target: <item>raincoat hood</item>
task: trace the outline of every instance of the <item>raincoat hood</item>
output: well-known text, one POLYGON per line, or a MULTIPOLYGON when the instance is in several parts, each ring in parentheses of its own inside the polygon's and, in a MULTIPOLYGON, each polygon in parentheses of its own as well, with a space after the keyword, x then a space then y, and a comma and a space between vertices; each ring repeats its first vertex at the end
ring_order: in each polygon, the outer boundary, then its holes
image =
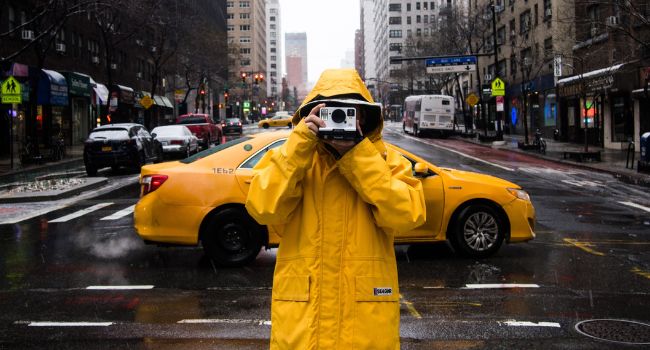
POLYGON ((314 87, 304 100, 301 105, 296 111, 292 120, 293 124, 297 125, 301 119, 307 116, 313 107, 321 103, 334 103, 338 106, 345 105, 355 106, 364 109, 365 115, 364 135, 374 142, 380 138, 383 127, 382 109, 380 103, 375 103, 371 95, 355 69, 328 69, 323 72, 314 87))

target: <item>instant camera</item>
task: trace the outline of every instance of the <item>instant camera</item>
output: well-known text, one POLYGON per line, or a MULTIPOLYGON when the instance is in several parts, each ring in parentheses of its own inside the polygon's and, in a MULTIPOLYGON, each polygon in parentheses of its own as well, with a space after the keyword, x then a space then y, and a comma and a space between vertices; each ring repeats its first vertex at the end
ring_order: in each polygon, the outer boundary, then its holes
POLYGON ((331 107, 327 106, 320 109, 320 118, 326 123, 325 127, 319 128, 319 135, 324 139, 354 140, 357 134, 357 112, 355 108, 356 107, 348 106, 331 107))

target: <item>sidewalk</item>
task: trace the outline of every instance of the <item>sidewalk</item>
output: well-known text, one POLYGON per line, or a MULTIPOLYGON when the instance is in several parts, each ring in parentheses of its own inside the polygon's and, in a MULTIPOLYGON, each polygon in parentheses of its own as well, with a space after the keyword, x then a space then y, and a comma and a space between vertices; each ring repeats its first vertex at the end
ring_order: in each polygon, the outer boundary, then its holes
POLYGON ((48 162, 44 161, 40 164, 36 164, 22 165, 19 158, 17 151, 14 151, 13 168, 11 166, 11 159, 8 155, 0 156, 0 186, 11 183, 30 181, 36 177, 56 173, 70 171, 76 168, 83 167, 83 145, 66 146, 66 157, 59 161, 48 162))
MULTIPOLYGON (((481 142, 476 138, 464 138, 460 136, 453 136, 454 139, 460 140, 498 149, 525 154, 544 159, 590 170, 608 173, 627 183, 650 187, 650 173, 641 173, 637 171, 637 162, 640 157, 640 152, 635 152, 633 165, 634 169, 627 169, 626 164, 627 150, 620 150, 606 149, 589 145, 588 152, 600 151, 601 157, 601 161, 588 161, 580 162, 570 159, 564 159, 564 152, 580 152, 584 151, 584 145, 572 143, 556 141, 552 139, 543 138, 547 143, 547 147, 546 154, 541 154, 536 150, 523 150, 518 147, 518 143, 524 141, 524 135, 504 135, 504 140, 505 144, 499 145, 492 142, 481 142)), ((529 136, 530 144, 534 138, 534 134, 529 136)))

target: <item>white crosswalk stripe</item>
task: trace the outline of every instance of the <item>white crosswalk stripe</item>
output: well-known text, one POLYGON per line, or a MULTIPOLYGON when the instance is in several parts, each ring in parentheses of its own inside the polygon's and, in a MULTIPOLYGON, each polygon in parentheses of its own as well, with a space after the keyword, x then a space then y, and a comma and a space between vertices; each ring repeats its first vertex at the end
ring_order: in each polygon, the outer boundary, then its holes
POLYGON ((107 216, 100 219, 101 220, 117 220, 132 213, 133 213, 135 205, 136 204, 133 205, 128 207, 112 214, 112 215, 107 216))
POLYGON ((112 202, 109 202, 105 203, 100 203, 95 205, 64 216, 53 220, 48 221, 51 223, 57 223, 66 222, 73 219, 83 216, 87 214, 103 208, 109 206, 113 204, 112 202))

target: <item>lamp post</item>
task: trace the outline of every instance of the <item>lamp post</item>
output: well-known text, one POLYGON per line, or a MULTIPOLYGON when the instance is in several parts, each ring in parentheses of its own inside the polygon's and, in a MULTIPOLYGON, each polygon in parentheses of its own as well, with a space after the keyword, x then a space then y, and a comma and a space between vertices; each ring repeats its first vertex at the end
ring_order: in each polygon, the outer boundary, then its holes
MULTIPOLYGON (((496 27, 496 5, 492 0, 489 5, 491 9, 492 15, 492 27, 493 33, 492 31, 493 51, 494 55, 495 79, 498 78, 499 73, 498 64, 497 36, 496 27)), ((495 109, 495 113, 497 128, 496 132, 497 140, 502 141, 503 137, 501 121, 501 113, 495 109)), ((496 102, 495 105, 496 108, 496 102)))
POLYGON ((250 95, 249 108, 256 108, 254 101, 256 93, 256 88, 259 89, 259 84, 263 82, 265 78, 264 73, 259 72, 247 71, 241 71, 240 76, 242 81, 243 97, 244 99, 241 104, 241 117, 245 119, 246 117, 244 104, 246 101, 248 91, 247 80, 250 76, 251 79, 250 88, 250 95))

